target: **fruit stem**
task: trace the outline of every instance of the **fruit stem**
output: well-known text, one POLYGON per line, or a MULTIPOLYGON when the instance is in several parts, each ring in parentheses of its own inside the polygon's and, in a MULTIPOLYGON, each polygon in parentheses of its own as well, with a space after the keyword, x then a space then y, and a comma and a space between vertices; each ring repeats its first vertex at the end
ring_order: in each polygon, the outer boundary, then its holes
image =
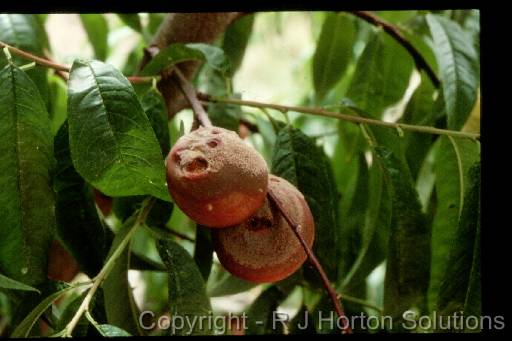
POLYGON ((181 72, 178 67, 174 67, 173 71, 177 76, 179 83, 180 88, 190 104, 199 123, 204 127, 211 127, 212 124, 207 114, 202 105, 198 99, 196 91, 189 81, 184 76, 181 72))
POLYGON ((276 206, 287 222, 288 223, 299 240, 310 262, 317 270, 321 278, 323 284, 331 299, 335 310, 341 320, 343 325, 342 330, 342 334, 351 334, 352 330, 348 324, 348 320, 340 303, 341 295, 337 294, 330 282, 322 266, 309 246, 302 236, 298 231, 300 225, 295 223, 288 214, 286 210, 274 192, 269 187, 268 194, 271 201, 275 203, 276 206))

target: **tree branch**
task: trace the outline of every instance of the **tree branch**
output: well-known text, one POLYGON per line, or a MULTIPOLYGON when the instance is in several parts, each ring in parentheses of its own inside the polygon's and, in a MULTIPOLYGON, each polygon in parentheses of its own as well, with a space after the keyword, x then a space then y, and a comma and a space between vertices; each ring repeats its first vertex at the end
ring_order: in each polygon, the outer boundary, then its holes
POLYGON ((441 84, 439 79, 436 74, 421 54, 403 35, 398 28, 387 22, 375 15, 370 12, 364 11, 350 11, 350 13, 362 19, 375 26, 380 27, 391 36, 400 44, 407 50, 414 60, 418 70, 423 70, 425 71, 435 87, 439 89, 440 83, 441 84))
POLYGON ((257 108, 270 108, 285 113, 289 111, 301 112, 304 113, 319 116, 329 117, 351 122, 356 123, 380 126, 399 130, 403 130, 440 135, 446 135, 456 137, 475 139, 480 139, 480 134, 436 128, 434 127, 390 122, 342 113, 329 111, 319 108, 314 108, 299 106, 291 106, 247 100, 243 100, 231 98, 223 98, 211 96, 207 94, 199 93, 198 96, 201 101, 215 103, 224 103, 257 108))
MULTIPOLYGON (((221 12, 217 13, 170 13, 164 20, 149 47, 145 50, 145 54, 139 66, 139 71, 151 60, 154 54, 153 49, 157 51, 162 49, 173 43, 211 43, 215 41, 235 19, 239 18, 243 14, 239 12, 221 12)), ((162 79, 157 85, 165 100, 169 118, 171 118, 179 111, 187 107, 188 104, 179 87, 177 76, 170 70, 164 73, 162 79)), ((180 69, 184 77, 188 80, 192 79, 199 67, 200 63, 195 61, 185 62, 180 64, 180 69)))
MULTIPOLYGON (((56 63, 48 59, 43 58, 30 53, 12 46, 0 41, 0 48, 6 48, 13 54, 25 59, 30 60, 34 62, 38 65, 50 68, 56 71, 57 75, 64 80, 67 81, 68 77, 63 73, 69 73, 71 68, 68 66, 56 63)), ((130 82, 134 84, 151 83, 156 77, 157 81, 161 76, 147 76, 145 77, 133 76, 126 77, 130 82)))
POLYGON ((0 42, 0 48, 6 48, 12 53, 18 56, 35 62, 36 64, 54 69, 55 70, 60 71, 69 72, 70 68, 66 66, 55 63, 41 57, 32 54, 17 48, 9 45, 1 41, 0 42))
POLYGON ((278 209, 292 229, 299 240, 310 262, 317 270, 332 302, 335 310, 343 324, 342 333, 347 334, 353 333, 349 325, 343 309, 339 301, 341 295, 336 293, 329 280, 323 268, 313 252, 308 245, 302 236, 298 231, 300 225, 295 223, 288 214, 288 213, 274 192, 269 187, 268 196, 278 209))
POLYGON ((192 108, 197 119, 202 126, 211 128, 212 124, 207 114, 202 105, 197 98, 197 94, 194 88, 181 72, 178 67, 174 67, 173 71, 177 76, 178 82, 181 89, 187 100, 190 104, 192 108))

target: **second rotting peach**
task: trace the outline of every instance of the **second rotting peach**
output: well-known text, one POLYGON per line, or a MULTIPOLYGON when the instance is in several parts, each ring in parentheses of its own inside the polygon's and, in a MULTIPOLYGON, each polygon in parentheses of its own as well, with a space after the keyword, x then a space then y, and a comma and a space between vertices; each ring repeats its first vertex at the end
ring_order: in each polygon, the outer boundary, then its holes
MULTIPOLYGON (((229 272, 242 279, 259 283, 279 281, 289 276, 299 269, 307 257, 302 245, 292 229, 274 203, 267 199, 260 210, 243 223, 236 226, 212 232, 214 248, 221 263, 229 272)), ((270 175, 269 187, 278 198, 290 218, 299 225, 298 231, 311 249, 314 241, 315 227, 313 217, 305 198, 293 185, 284 179, 270 175)))

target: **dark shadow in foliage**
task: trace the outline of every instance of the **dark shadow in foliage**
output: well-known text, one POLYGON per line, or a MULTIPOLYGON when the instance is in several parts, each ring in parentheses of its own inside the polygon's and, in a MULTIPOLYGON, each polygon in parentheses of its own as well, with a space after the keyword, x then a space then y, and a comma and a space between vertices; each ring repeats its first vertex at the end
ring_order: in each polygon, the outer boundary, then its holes
POLYGON ((57 163, 57 170, 54 180, 54 189, 56 193, 56 206, 57 234, 62 243, 77 261, 81 269, 92 279, 100 270, 109 247, 109 231, 100 220, 95 206, 91 187, 76 171, 73 166, 69 149, 68 127, 67 120, 59 130, 54 141, 54 150, 57 163))

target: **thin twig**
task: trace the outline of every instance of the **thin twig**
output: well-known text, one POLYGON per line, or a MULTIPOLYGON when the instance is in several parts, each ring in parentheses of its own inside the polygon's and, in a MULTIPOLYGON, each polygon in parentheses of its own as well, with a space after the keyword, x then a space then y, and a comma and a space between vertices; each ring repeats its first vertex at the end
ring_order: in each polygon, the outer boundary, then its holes
POLYGON ((211 96, 206 94, 200 93, 198 97, 201 101, 215 103, 224 103, 257 108, 269 108, 283 112, 292 111, 305 113, 314 115, 334 118, 355 123, 360 123, 410 131, 440 135, 446 135, 456 137, 475 139, 479 139, 481 134, 457 131, 426 126, 389 122, 342 113, 328 111, 323 109, 298 106, 291 106, 260 102, 256 101, 244 100, 229 98, 223 98, 211 96))
POLYGON ((435 87, 438 89, 441 83, 439 79, 436 74, 418 50, 407 40, 397 27, 387 22, 375 15, 369 12, 365 11, 350 11, 350 13, 366 21, 372 25, 380 27, 392 37, 407 50, 414 60, 417 68, 425 71, 435 87))
MULTIPOLYGON (((13 54, 28 60, 30 60, 41 66, 44 66, 55 70, 57 75, 64 80, 67 81, 68 77, 64 73, 69 73, 71 68, 68 66, 56 63, 48 59, 43 58, 30 53, 9 45, 1 41, 0 42, 0 49, 5 47, 13 54)), ((157 81, 161 76, 148 76, 144 77, 134 76, 126 77, 131 83, 136 84, 151 83, 156 77, 157 81)))
POLYGON ((57 70, 62 71, 69 72, 70 68, 66 66, 52 62, 48 60, 32 54, 30 53, 9 45, 1 41, 0 42, 0 48, 6 47, 10 52, 23 58, 33 61, 39 65, 48 67, 57 70))
POLYGON ((333 303, 335 310, 339 317, 343 322, 342 333, 347 334, 353 333, 349 325, 343 309, 341 306, 340 301, 336 292, 332 286, 322 266, 311 249, 298 230, 300 226, 293 221, 279 199, 270 187, 267 194, 273 203, 274 202, 278 209, 292 229, 299 240, 311 264, 315 267, 319 274, 325 288, 333 303))
POLYGON ((179 85, 192 108, 196 117, 202 126, 211 128, 212 124, 207 114, 202 105, 198 99, 196 91, 194 88, 181 72, 178 67, 174 67, 174 71, 179 81, 179 85))

